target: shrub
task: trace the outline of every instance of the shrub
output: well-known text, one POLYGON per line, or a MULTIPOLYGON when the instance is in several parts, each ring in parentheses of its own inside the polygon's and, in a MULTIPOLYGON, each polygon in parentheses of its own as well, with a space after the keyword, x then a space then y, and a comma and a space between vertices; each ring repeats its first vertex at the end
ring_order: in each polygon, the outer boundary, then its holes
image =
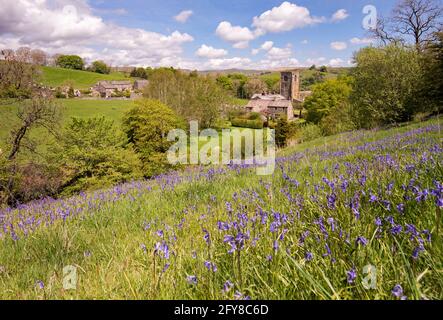
POLYGON ((263 129, 264 125, 263 121, 261 120, 251 120, 239 118, 236 118, 231 121, 233 127, 239 127, 255 129, 263 129))
POLYGON ((319 138, 323 136, 321 128, 319 126, 312 124, 308 124, 300 127, 298 134, 298 136, 301 141, 301 142, 305 142, 313 140, 319 138))
POLYGON ((131 146, 127 144, 127 140, 123 133, 116 128, 112 121, 106 120, 103 116, 102 118, 80 119, 74 117, 62 136, 59 146, 53 150, 54 158, 58 160, 59 164, 63 168, 65 176, 63 187, 63 194, 70 194, 81 191, 101 188, 141 177, 141 163, 131 146))
POLYGON ((89 66, 89 71, 102 74, 109 74, 111 70, 110 68, 105 62, 101 61, 94 61, 90 67, 89 66))
POLYGON ((285 117, 282 117, 278 118, 275 130, 275 141, 277 146, 281 148, 286 146, 287 145, 287 141, 289 137, 290 130, 288 122, 286 118, 285 117))

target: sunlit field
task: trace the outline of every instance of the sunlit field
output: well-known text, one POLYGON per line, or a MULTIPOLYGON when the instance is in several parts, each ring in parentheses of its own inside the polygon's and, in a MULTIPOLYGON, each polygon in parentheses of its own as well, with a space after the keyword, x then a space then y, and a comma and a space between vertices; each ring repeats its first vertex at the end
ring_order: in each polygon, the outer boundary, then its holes
POLYGON ((442 245, 443 169, 441 119, 381 131, 359 131, 321 139, 286 150, 277 160, 275 173, 270 176, 257 176, 254 168, 246 166, 200 167, 160 176, 153 180, 134 182, 109 189, 58 200, 44 199, 17 208, 0 210, 0 299, 311 299, 443 299, 443 249, 442 245), (78 281, 75 290, 63 290, 63 269, 73 265, 77 271, 78 281))

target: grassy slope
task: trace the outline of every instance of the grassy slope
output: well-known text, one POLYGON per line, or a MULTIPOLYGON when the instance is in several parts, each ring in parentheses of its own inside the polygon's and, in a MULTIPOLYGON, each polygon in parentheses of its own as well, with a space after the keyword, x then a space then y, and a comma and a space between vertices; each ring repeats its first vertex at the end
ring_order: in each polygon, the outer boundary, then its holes
MULTIPOLYGON (((405 200, 401 185, 413 182, 421 190, 434 188, 432 180, 443 177, 441 165, 442 152, 434 148, 442 139, 438 120, 383 131, 360 132, 321 139, 286 150, 294 158, 282 160, 285 172, 301 184, 297 187, 293 180, 284 180, 279 169, 271 176, 261 177, 249 170, 229 170, 221 174, 208 173, 192 181, 173 175, 160 180, 125 186, 86 197, 79 197, 46 205, 45 214, 35 216, 48 226, 39 227, 27 238, 23 236, 17 223, 15 229, 21 239, 15 242, 7 234, 0 244, 0 298, 136 298, 140 299, 181 298, 208 298, 231 299, 237 290, 256 299, 291 299, 295 298, 340 299, 392 299, 391 289, 400 283, 409 299, 417 299, 422 297, 442 299, 443 285, 442 269, 443 263, 442 235, 435 223, 436 209, 433 195, 418 204, 414 199, 407 201, 404 214, 397 213, 395 205, 405 200), (243 212, 248 217, 247 228, 251 232, 240 255, 228 254, 229 245, 223 242, 225 234, 237 235, 234 230, 217 231, 217 221, 230 221, 226 201, 230 202, 235 211, 230 218, 237 219, 237 212, 243 212), (384 220, 383 231, 379 234, 374 223, 375 218, 392 216, 397 224, 414 223, 419 230, 429 229, 432 233, 433 244, 426 243, 418 261, 411 258, 411 253, 417 242, 410 240, 410 234, 390 235, 390 224, 384 220), (79 281, 77 291, 62 290, 62 268, 67 265, 77 265, 79 281), (369 263, 377 267, 377 289, 367 290, 360 284, 365 275, 361 269, 369 263), (288 214, 288 220, 275 233, 269 232, 273 212, 288 214), (337 200, 335 209, 328 208, 326 198, 332 191, 322 180, 322 176, 334 182, 337 200), (315 222, 321 216, 334 218, 337 228, 334 232, 325 220, 328 239, 315 222), (347 204, 360 193, 360 220, 356 220, 347 204), (153 255, 155 243, 168 242, 170 257, 166 261, 163 254, 153 255), (367 200, 371 192, 393 203, 389 212, 379 200, 372 204, 367 200), (268 212, 266 225, 253 222, 253 217, 263 211, 268 212), (47 210, 70 215, 64 224, 60 218, 52 220, 47 210), (209 272, 203 264, 207 259, 217 263, 217 273, 209 272), (358 272, 353 284, 346 281, 346 272, 353 268, 358 272), (232 281, 236 286, 224 295, 221 290, 226 280, 232 281), (367 246, 355 245, 356 236, 364 236, 368 241, 367 246), (198 276, 198 285, 189 285, 185 278, 190 275, 198 276), (300 237, 305 230, 311 231, 304 245, 300 245, 300 237), (279 251, 273 251, 273 242, 283 234, 285 238, 279 242, 279 251), (349 182, 346 193, 339 189, 343 178, 349 182), (208 229, 211 241, 209 245, 205 242, 203 228, 208 229), (313 252, 314 258, 310 263, 304 259, 306 252, 313 252), (325 256, 325 243, 329 244, 333 256, 325 256), (43 290, 34 285, 39 279, 46 284, 43 290), (389 182, 395 183, 390 191, 385 191, 389 182), (163 273, 164 263, 170 263, 169 269, 163 273), (412 171, 408 171, 406 165, 414 165, 412 171), (253 245, 252 239, 258 236, 257 244, 253 245), (292 202, 284 195, 291 193, 292 202), (156 230, 164 230, 160 237, 156 230), (343 239, 338 233, 343 228, 343 239), (367 180, 361 185, 363 175, 367 180)), ((34 206, 21 209, 26 218, 34 216, 34 206)))
POLYGON ((56 87, 62 85, 66 81, 73 81, 75 89, 88 89, 94 85, 99 81, 104 80, 131 80, 122 73, 117 72, 109 74, 101 74, 90 72, 77 70, 73 70, 53 67, 42 67, 42 83, 47 86, 56 87))
MULTIPOLYGON (((129 100, 88 100, 66 99, 59 99, 58 102, 64 110, 63 112, 64 116, 63 122, 66 123, 72 117, 88 118, 89 117, 98 117, 103 116, 114 121, 119 126, 124 113, 130 109, 134 102, 129 100)), ((0 124, 0 147, 4 142, 4 141, 16 121, 15 113, 17 109, 17 105, 0 105, 0 118, 2 121, 0 124)))

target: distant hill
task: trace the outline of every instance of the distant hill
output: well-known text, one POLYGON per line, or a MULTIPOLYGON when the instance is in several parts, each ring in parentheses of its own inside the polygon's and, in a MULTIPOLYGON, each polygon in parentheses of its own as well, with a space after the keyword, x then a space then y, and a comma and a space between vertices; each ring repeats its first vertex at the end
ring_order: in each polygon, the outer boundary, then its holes
POLYGON ((60 86, 67 81, 73 81, 75 89, 87 89, 95 85, 98 81, 107 80, 132 80, 124 74, 120 72, 113 72, 110 74, 102 74, 85 71, 68 69, 53 67, 48 67, 44 66, 46 67, 41 67, 42 76, 41 80, 42 84, 47 86, 54 87, 60 86))

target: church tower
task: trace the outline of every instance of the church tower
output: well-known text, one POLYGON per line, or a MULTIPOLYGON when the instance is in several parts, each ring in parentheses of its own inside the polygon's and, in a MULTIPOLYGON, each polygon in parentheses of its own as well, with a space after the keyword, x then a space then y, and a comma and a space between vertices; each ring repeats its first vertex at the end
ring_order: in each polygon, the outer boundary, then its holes
POLYGON ((293 70, 291 71, 287 71, 281 72, 281 79, 280 94, 286 99, 291 101, 296 100, 300 100, 300 74, 299 70, 293 70))

